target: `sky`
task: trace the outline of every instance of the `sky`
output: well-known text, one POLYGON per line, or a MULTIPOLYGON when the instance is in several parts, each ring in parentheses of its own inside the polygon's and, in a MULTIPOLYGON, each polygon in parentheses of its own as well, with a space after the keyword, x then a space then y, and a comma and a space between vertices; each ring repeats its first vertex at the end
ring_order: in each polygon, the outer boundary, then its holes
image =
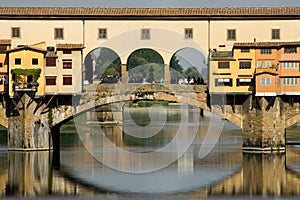
POLYGON ((176 7, 180 8, 197 7, 271 7, 294 6, 300 6, 300 0, 0 0, 0 5, 3 7, 7 6, 20 7, 159 7, 176 7))

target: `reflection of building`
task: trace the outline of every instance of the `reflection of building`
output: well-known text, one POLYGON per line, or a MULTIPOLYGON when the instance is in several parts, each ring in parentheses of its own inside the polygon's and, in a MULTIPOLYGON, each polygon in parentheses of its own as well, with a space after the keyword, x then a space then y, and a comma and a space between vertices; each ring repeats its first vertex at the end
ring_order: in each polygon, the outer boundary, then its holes
POLYGON ((8 77, 8 68, 7 62, 8 62, 6 54, 6 51, 10 49, 11 45, 11 40, 7 39, 0 39, 0 93, 8 92, 7 91, 7 87, 8 81, 7 83, 8 77))

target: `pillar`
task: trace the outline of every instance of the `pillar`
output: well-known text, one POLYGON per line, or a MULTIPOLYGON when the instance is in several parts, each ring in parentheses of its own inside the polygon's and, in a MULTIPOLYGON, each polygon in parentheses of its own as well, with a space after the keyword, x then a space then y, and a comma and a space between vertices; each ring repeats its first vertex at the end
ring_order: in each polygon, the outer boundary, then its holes
POLYGON ((32 95, 25 93, 19 94, 19 98, 10 99, 8 111, 7 111, 9 115, 8 120, 8 150, 19 150, 23 151, 32 150, 47 150, 52 149, 52 142, 50 130, 49 126, 48 113, 41 113, 43 107, 38 104, 38 100, 32 98, 32 95))
POLYGON ((123 84, 126 84, 128 82, 128 78, 127 65, 126 64, 122 64, 121 69, 121 75, 122 79, 121 80, 123 84))
POLYGON ((243 135, 243 151, 276 151, 285 150, 285 132, 284 123, 285 119, 283 111, 283 103, 280 97, 254 97, 250 96, 243 105, 242 127, 243 135))
POLYGON ((171 79, 170 68, 169 64, 165 64, 164 69, 164 83, 166 84, 170 84, 171 79))

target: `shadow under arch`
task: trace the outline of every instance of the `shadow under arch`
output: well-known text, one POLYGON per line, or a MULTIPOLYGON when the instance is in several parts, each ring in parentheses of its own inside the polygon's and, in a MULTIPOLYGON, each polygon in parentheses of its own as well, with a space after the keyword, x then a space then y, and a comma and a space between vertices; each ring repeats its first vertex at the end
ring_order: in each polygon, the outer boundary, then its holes
POLYGON ((127 60, 127 63, 126 70, 128 74, 128 83, 159 83, 161 79, 164 79, 164 61, 162 56, 156 50, 149 48, 139 48, 141 49, 137 49, 130 54, 127 60))
POLYGON ((84 60, 83 79, 84 84, 91 84, 95 82, 100 83, 114 83, 118 81, 121 77, 122 76, 121 69, 122 66, 120 57, 115 51, 110 48, 106 47, 98 47, 88 52, 84 60))
POLYGON ((208 75, 207 70, 208 72, 208 67, 207 58, 205 57, 205 53, 195 48, 189 47, 185 47, 176 51, 172 56, 170 62, 170 64, 171 84, 195 84, 197 85, 204 84, 204 80, 207 80, 208 75), (192 79, 194 78, 195 80, 192 79))

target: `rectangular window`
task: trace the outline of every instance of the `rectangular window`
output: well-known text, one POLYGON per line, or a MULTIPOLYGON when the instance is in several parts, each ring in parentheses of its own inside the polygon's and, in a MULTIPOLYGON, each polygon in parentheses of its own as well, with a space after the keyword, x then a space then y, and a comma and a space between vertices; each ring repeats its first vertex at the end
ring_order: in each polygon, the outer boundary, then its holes
POLYGON ((250 48, 241 48, 241 52, 243 53, 247 53, 250 52, 250 48))
POLYGON ((56 77, 46 77, 46 85, 56 85, 56 77))
POLYGON ((0 67, 2 68, 3 67, 3 63, 1 61, 0 63, 0 67))
POLYGON ((63 76, 63 85, 72 85, 72 76, 63 76))
POLYGON ((72 54, 72 50, 66 49, 64 51, 63 49, 63 54, 72 54))
POLYGON ((101 39, 107 39, 107 29, 105 28, 99 28, 98 31, 99 31, 98 34, 98 38, 101 39))
POLYGON ((271 39, 280 39, 280 29, 272 29, 271 34, 271 39))
POLYGON ((46 66, 56 66, 56 58, 54 57, 47 57, 46 60, 46 66))
POLYGON ((216 88, 218 86, 228 86, 232 87, 232 79, 227 78, 221 79, 223 78, 218 78, 220 79, 215 79, 215 84, 216 88))
POLYGON ((15 65, 21 65, 21 58, 15 58, 15 65))
POLYGON ((260 54, 264 55, 265 54, 272 54, 272 49, 266 48, 262 48, 264 49, 260 49, 260 54))
POLYGON ((149 40, 150 38, 150 29, 142 29, 141 32, 141 39, 144 40, 149 40))
POLYGON ((277 86, 280 86, 280 78, 277 78, 276 81, 277 86))
POLYGON ((265 61, 266 64, 265 65, 266 68, 270 68, 272 64, 271 65, 271 61, 265 61))
POLYGON ((55 28, 54 31, 54 39, 63 39, 64 38, 63 29, 64 28, 55 28))
POLYGON ((264 77, 260 78, 260 85, 263 86, 271 86, 271 78, 262 78, 264 77))
POLYGON ((32 58, 32 65, 38 65, 38 58, 32 58))
POLYGON ((236 40, 236 29, 228 29, 227 32, 227 40, 236 40))
POLYGON ((282 68, 287 69, 298 69, 299 63, 297 62, 283 62, 282 64, 282 68))
POLYGON ((239 86, 251 86, 252 84, 252 79, 247 78, 245 79, 237 79, 236 85, 239 86))
POLYGON ((193 29, 191 28, 185 28, 185 38, 188 39, 192 39, 193 37, 193 29))
POLYGON ((11 32, 12 30, 12 35, 11 33, 12 37, 13 38, 20 38, 20 27, 12 27, 11 32))
POLYGON ((6 46, 2 45, 0 45, 0 54, 5 54, 6 52, 6 46))
POLYGON ((284 53, 291 54, 296 54, 297 52, 297 48, 295 47, 285 47, 284 49, 284 53))
POLYGON ((258 61, 257 64, 257 68, 263 68, 264 67, 263 62, 264 61, 258 61))
POLYGON ((251 62, 240 62, 239 65, 239 69, 251 69, 251 62))
POLYGON ((283 86, 298 86, 298 78, 283 78, 283 86))
POLYGON ((219 69, 226 68, 230 68, 230 63, 228 62, 218 62, 218 67, 219 69))
POLYGON ((72 60, 63 60, 63 69, 72 69, 72 60))

